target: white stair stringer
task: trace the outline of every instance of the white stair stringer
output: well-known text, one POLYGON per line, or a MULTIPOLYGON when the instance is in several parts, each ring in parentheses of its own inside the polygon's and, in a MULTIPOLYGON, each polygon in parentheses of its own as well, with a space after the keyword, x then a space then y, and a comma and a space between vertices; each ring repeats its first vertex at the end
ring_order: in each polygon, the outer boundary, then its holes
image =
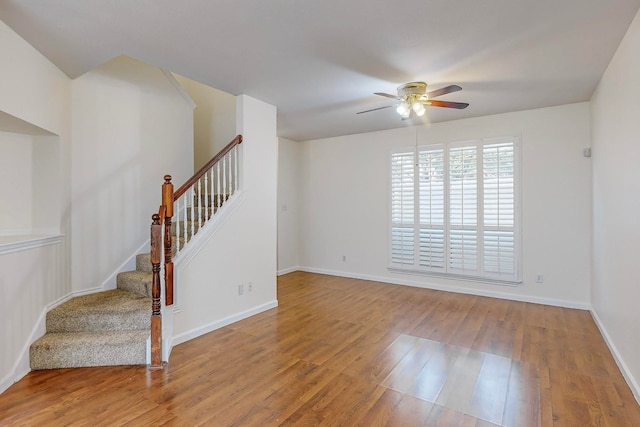
MULTIPOLYGON (((176 284, 174 291, 174 304, 168 307, 162 304, 162 361, 168 363, 173 344, 173 326, 174 314, 180 313, 179 299, 180 287, 184 285, 180 282, 180 272, 193 258, 197 256, 204 246, 234 213, 246 198, 246 193, 239 189, 225 201, 223 205, 217 210, 214 216, 209 219, 200 227, 198 231, 187 243, 184 248, 173 258, 174 268, 174 284, 176 284)), ((162 301, 164 301, 165 295, 164 284, 162 287, 162 301)), ((164 270, 160 273, 164 278, 164 270)))

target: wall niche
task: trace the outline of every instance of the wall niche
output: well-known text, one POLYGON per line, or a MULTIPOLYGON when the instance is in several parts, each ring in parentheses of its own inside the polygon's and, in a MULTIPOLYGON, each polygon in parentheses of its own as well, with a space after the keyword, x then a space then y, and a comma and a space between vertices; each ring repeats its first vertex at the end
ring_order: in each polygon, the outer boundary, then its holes
POLYGON ((55 134, 0 110, 0 182, 2 198, 0 205, 0 254, 56 243, 61 240, 60 229, 61 220, 60 215, 60 137, 55 134))

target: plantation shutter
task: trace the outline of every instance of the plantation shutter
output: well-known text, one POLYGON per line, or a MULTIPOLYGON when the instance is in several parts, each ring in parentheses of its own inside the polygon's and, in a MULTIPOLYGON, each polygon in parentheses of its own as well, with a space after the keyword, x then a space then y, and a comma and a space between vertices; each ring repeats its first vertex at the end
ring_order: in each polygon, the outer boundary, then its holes
POLYGON ((415 186, 414 182, 415 174, 414 160, 415 156, 413 151, 392 154, 391 163, 391 258, 392 264, 413 265, 415 257, 415 235, 414 231, 415 201, 415 186))
POLYGON ((478 272, 478 181, 478 150, 476 146, 464 146, 450 149, 449 154, 449 272, 472 274, 478 272))
POLYGON ((483 234, 484 246, 483 251, 484 269, 489 275, 504 276, 513 276, 516 272, 515 209, 514 163, 515 159, 514 145, 511 141, 502 143, 488 144, 483 147, 483 215, 484 229, 483 234))
POLYGON ((419 151, 418 155, 419 197, 419 265, 425 268, 444 271, 445 265, 445 183, 444 148, 433 148, 419 151))
POLYGON ((519 281, 519 242, 517 232, 517 148, 514 138, 490 139, 411 148, 391 154, 391 209, 390 268, 420 273, 474 278, 513 283, 519 281))

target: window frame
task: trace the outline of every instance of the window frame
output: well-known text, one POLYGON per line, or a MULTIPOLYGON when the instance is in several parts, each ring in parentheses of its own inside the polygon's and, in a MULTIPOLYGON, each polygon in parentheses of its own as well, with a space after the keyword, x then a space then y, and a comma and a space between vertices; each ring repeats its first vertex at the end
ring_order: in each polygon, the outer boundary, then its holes
MULTIPOLYGON (((521 142, 518 136, 497 137, 434 143, 392 149, 389 154, 388 222, 388 270, 395 273, 413 274, 515 286, 522 283, 522 257, 521 176, 522 172, 521 159, 521 142), (484 173, 484 158, 489 145, 513 143, 513 225, 509 227, 500 225, 494 226, 486 224, 484 188, 486 184, 484 173), (451 224, 451 192, 450 157, 452 149, 459 149, 463 147, 476 147, 475 171, 476 175, 476 224, 471 226, 455 226, 451 224), (443 162, 443 226, 422 223, 420 205, 420 153, 433 153, 438 149, 442 150, 443 162), (413 222, 400 224, 395 220, 398 216, 398 212, 394 212, 394 155, 403 154, 413 157, 413 222), (492 248, 488 245, 484 245, 484 238, 490 233, 499 236, 501 231, 507 233, 508 241, 510 230, 513 234, 513 274, 485 271, 485 259, 492 248), (471 271, 457 270, 451 267, 451 229, 458 230, 475 230, 477 268, 471 271), (434 230, 443 228, 443 267, 426 266, 420 266, 420 230, 434 230), (398 262, 400 258, 393 256, 398 249, 398 238, 394 239, 394 234, 399 228, 403 228, 405 233, 412 234, 411 239, 407 238, 407 248, 413 244, 411 255, 402 258, 403 262, 398 262), (412 228, 412 233, 407 230, 412 228)), ((429 252, 429 260, 433 255, 429 252)))

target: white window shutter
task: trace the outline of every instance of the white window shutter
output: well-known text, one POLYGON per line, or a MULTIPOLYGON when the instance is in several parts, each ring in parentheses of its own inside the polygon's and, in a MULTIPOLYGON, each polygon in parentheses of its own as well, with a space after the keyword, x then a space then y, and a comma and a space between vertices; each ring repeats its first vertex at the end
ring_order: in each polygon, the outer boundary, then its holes
POLYGON ((478 255, 478 187, 478 149, 475 145, 450 148, 449 153, 449 261, 450 272, 465 274, 476 274, 479 268, 478 255))
POLYGON ((445 271, 445 231, 444 227, 445 221, 445 163, 444 149, 439 147, 432 147, 428 149, 421 149, 418 153, 419 207, 419 266, 426 269, 437 271, 445 271))
POLYGON ((415 180, 414 151, 392 153, 391 165, 391 264, 413 265, 415 258, 414 218, 415 214, 415 180))
POLYGON ((515 147, 513 141, 483 145, 483 198, 484 248, 483 255, 485 273, 499 277, 513 277, 516 273, 516 266, 515 217, 515 147))
POLYGON ((419 273, 464 277, 514 283, 519 282, 519 245, 517 209, 517 147, 515 137, 452 143, 412 148, 391 154, 391 210, 390 261, 391 267, 419 273))

